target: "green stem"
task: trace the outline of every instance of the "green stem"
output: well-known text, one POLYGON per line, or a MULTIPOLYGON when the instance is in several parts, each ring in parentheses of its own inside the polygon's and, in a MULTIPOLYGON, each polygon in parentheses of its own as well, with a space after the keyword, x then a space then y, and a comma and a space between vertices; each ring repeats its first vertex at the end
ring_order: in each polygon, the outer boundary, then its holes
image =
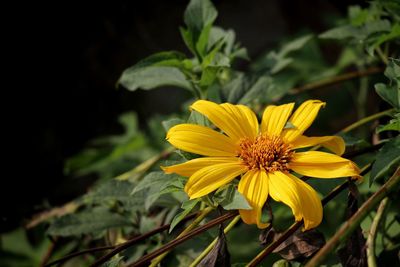
MULTIPOLYGON (((197 257, 189 267, 193 267, 197 266, 200 262, 213 248, 217 242, 219 238, 215 238, 203 252, 197 257)), ((225 227, 224 232, 225 234, 229 232, 236 224, 240 219, 241 218, 240 215, 238 215, 225 227)))
POLYGON ((386 56, 383 52, 379 46, 376 48, 377 53, 381 59, 386 65, 388 64, 388 60, 386 56))
POLYGON ((346 81, 357 78, 371 75, 383 72, 383 68, 373 67, 363 71, 356 71, 347 73, 333 77, 328 78, 307 84, 303 86, 297 88, 293 88, 290 92, 291 94, 295 94, 310 90, 328 86, 346 81))
POLYGON ((388 115, 394 111, 394 109, 389 109, 384 111, 383 111, 369 116, 357 121, 341 130, 339 133, 346 133, 359 127, 364 124, 377 119, 388 115))
POLYGON ((320 266, 329 253, 333 251, 341 242, 346 240, 359 225, 363 220, 376 205, 392 191, 400 182, 400 166, 388 181, 375 193, 367 200, 349 220, 345 222, 342 226, 336 233, 318 252, 304 267, 309 267, 320 266))
MULTIPOLYGON (((186 228, 179 234, 177 238, 180 238, 185 235, 197 226, 213 209, 212 207, 208 207, 203 210, 200 213, 196 219, 186 228)), ((170 249, 151 261, 151 265, 150 263, 149 267, 154 267, 158 265, 162 260, 163 259, 167 256, 170 251, 170 249)))
POLYGON ((148 170, 155 164, 160 160, 170 155, 175 149, 176 148, 170 147, 160 153, 145 161, 138 165, 134 168, 133 169, 122 174, 116 177, 115 178, 115 179, 119 180, 123 180, 134 179, 132 180, 140 179, 147 170, 148 170))
POLYGON ((374 218, 369 232, 368 237, 366 242, 367 252, 368 267, 377 267, 375 252, 375 243, 376 237, 378 230, 378 228, 388 203, 388 196, 381 201, 376 214, 374 218))

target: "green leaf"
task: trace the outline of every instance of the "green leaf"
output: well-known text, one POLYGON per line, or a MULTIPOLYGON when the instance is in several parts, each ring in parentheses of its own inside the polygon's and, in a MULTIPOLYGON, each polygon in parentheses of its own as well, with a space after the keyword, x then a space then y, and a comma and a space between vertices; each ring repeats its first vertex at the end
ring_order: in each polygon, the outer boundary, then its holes
POLYGON ((112 228, 127 226, 131 224, 129 220, 119 214, 110 212, 108 209, 102 208, 96 208, 89 210, 81 211, 80 213, 70 214, 64 216, 60 218, 55 220, 50 226, 47 232, 51 235, 62 236, 78 236, 84 234, 97 234, 102 231, 112 228))
POLYGON ((381 35, 373 44, 372 47, 372 49, 379 47, 382 44, 388 41, 400 38, 400 24, 394 24, 390 32, 386 34, 381 35))
POLYGON ((202 114, 194 110, 192 110, 188 120, 187 122, 193 124, 195 124, 203 126, 210 127, 211 126, 211 122, 202 114))
POLYGON ((223 94, 227 96, 227 102, 232 103, 237 103, 244 94, 246 91, 246 82, 244 73, 237 73, 235 77, 228 83, 222 88, 223 94))
POLYGON ((313 37, 313 35, 306 35, 289 42, 283 46, 279 53, 280 57, 286 56, 287 55, 291 52, 296 51, 304 47, 313 37))
POLYGON ((399 131, 400 133, 400 113, 396 114, 394 119, 390 120, 391 121, 387 124, 383 126, 384 125, 379 125, 376 129, 376 133, 380 133, 384 131, 399 131))
POLYGON ((261 76, 250 88, 238 102, 240 104, 248 104, 254 101, 264 94, 265 94, 268 89, 272 86, 272 80, 270 77, 266 76, 261 76))
POLYGON ((191 0, 184 13, 184 20, 186 25, 192 30, 196 30, 200 33, 204 27, 213 23, 218 15, 217 11, 211 1, 207 0, 191 0))
POLYGON ((176 125, 184 123, 184 121, 182 119, 178 118, 173 118, 171 119, 170 119, 162 121, 162 125, 164 128, 167 133, 169 129, 176 125))
POLYGON ((218 13, 211 1, 207 0, 191 0, 185 11, 184 16, 184 21, 188 29, 181 29, 181 33, 184 40, 186 44, 194 54, 202 58, 206 53, 208 42, 209 34, 211 30, 212 25, 216 18, 218 13))
POLYGON ((324 32, 319 35, 319 38, 324 39, 339 39, 339 40, 348 38, 353 37, 356 35, 357 35, 358 31, 357 27, 350 25, 343 25, 345 26, 340 26, 329 30, 324 32))
POLYGON ((152 172, 145 176, 138 184, 134 189, 131 194, 135 196, 139 193, 143 194, 144 190, 145 198, 144 206, 146 210, 149 210, 156 201, 164 194, 163 189, 167 187, 172 181, 178 179, 179 176, 166 174, 160 170, 156 172, 152 172))
POLYGON ((172 51, 173 52, 161 52, 148 57, 123 72, 118 82, 129 90, 134 91, 139 88, 147 90, 153 89, 162 86, 175 86, 190 90, 192 89, 191 85, 184 74, 180 69, 184 67, 183 61, 185 60, 185 56, 180 53, 172 51))
POLYGON ((398 110, 400 109, 400 87, 394 86, 389 86, 385 84, 381 83, 377 84, 375 84, 375 89, 378 95, 387 102, 391 105, 398 110))
POLYGON ((143 191, 132 196, 131 193, 135 186, 134 184, 128 181, 124 181, 112 179, 100 185, 91 192, 84 196, 84 203, 99 204, 119 202, 122 203, 124 207, 128 208, 130 211, 135 210, 142 210, 144 203, 144 198, 145 196, 143 191))
POLYGON ((220 205, 226 210, 239 210, 237 209, 251 210, 252 208, 245 198, 241 193, 236 190, 234 190, 233 197, 230 199, 225 199, 224 201, 220 202, 220 205))
POLYGON ((245 209, 249 209, 251 210, 252 208, 247 201, 243 195, 237 190, 236 185, 232 184, 229 184, 217 190, 212 197, 211 203, 212 201, 213 205, 214 206, 221 205, 224 209, 229 210, 245 209))
POLYGON ((194 200, 189 200, 183 203, 181 207, 183 210, 183 211, 179 213, 174 217, 172 221, 169 229, 169 233, 171 233, 171 232, 179 222, 187 216, 199 202, 199 199, 192 199, 194 200))
POLYGON ((369 180, 370 186, 374 181, 374 180, 384 176, 394 167, 399 165, 400 161, 400 136, 394 138, 386 143, 380 150, 376 156, 376 160, 372 166, 370 177, 370 182, 369 180))

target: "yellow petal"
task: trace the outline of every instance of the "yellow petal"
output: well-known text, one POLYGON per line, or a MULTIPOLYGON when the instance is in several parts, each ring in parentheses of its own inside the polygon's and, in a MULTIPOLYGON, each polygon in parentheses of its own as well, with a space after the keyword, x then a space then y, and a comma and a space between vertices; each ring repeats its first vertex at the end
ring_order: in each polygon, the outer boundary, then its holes
POLYGON ((355 177, 359 177, 360 170, 353 162, 349 160, 333 154, 317 151, 310 151, 304 152, 295 153, 289 164, 289 168, 298 173, 303 175, 320 178, 328 178, 349 177, 347 176, 355 177))
POLYGON ((169 174, 174 173, 178 174, 182 176, 188 177, 192 175, 197 171, 205 167, 206 167, 217 164, 224 163, 237 162, 237 158, 233 157, 204 157, 202 158, 197 158, 180 164, 169 166, 165 166, 161 167, 165 173, 169 174))
POLYGON ((254 138, 258 133, 258 124, 257 119, 255 115, 248 107, 241 105, 234 105, 226 103, 219 105, 210 101, 203 100, 199 100, 192 104, 191 108, 204 115, 215 125, 230 137, 236 142, 245 137, 254 138))
POLYGON ((312 137, 308 137, 303 135, 298 137, 297 137, 294 142, 291 143, 294 149, 307 147, 317 145, 321 145, 326 148, 338 155, 342 155, 344 153, 345 149, 345 143, 342 137, 338 136, 332 136, 312 137))
POLYGON ((201 197, 205 195, 228 183, 234 179, 239 175, 246 172, 246 167, 242 165, 240 160, 238 158, 236 162, 215 164, 201 169, 196 172, 189 178, 187 183, 185 186, 185 191, 189 195, 190 199, 201 197))
POLYGON ((268 179, 267 174, 263 171, 256 170, 252 170, 247 172, 240 180, 238 187, 238 191, 245 197, 253 209, 251 210, 239 210, 242 219, 245 223, 250 224, 257 224, 258 227, 262 229, 267 227, 269 224, 261 223, 262 208, 268 196, 268 179))
POLYGON ((262 131, 262 133, 266 133, 270 136, 276 135, 274 136, 279 136, 281 133, 293 109, 294 105, 294 103, 288 103, 290 104, 286 104, 278 106, 271 105, 266 108, 263 114, 261 127, 262 131))
POLYGON ((291 142, 295 140, 299 136, 303 134, 305 130, 307 130, 312 123, 315 119, 321 107, 322 107, 326 104, 318 100, 308 100, 300 105, 290 118, 289 121, 295 126, 292 128, 284 129, 282 133, 282 138, 287 142, 291 142))
POLYGON ((276 201, 283 202, 291 208, 296 221, 304 220, 304 229, 306 230, 317 227, 321 223, 323 214, 322 205, 318 196, 314 189, 309 185, 291 174, 279 172, 272 173, 268 173, 269 183, 269 195, 276 201))
POLYGON ((173 127, 168 131, 166 139, 175 147, 182 150, 193 153, 206 156, 229 156, 235 156, 237 152, 237 145, 228 137, 209 128, 203 126, 191 124, 180 124, 173 127))

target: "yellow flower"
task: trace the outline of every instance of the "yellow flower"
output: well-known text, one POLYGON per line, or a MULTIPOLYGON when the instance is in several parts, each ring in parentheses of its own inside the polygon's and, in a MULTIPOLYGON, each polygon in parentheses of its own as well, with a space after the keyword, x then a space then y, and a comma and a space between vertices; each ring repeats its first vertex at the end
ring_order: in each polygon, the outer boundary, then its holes
POLYGON ((291 115, 295 103, 276 106, 268 106, 264 111, 260 128, 256 115, 248 107, 241 105, 233 105, 228 103, 218 104, 209 101, 199 100, 194 103, 191 108, 207 117, 221 132, 203 126, 191 124, 182 124, 174 126, 168 131, 166 139, 175 147, 182 150, 204 156, 174 166, 162 167, 166 173, 176 173, 189 178, 185 187, 185 191, 191 199, 202 197, 230 182, 240 176, 238 191, 243 194, 253 209, 249 210, 238 210, 244 222, 248 224, 257 224, 259 228, 264 228, 268 225, 261 222, 261 216, 262 208, 269 196, 276 201, 283 202, 291 208, 296 221, 304 220, 304 230, 318 226, 322 219, 322 207, 320 199, 312 187, 289 172, 291 170, 302 175, 321 178, 332 178, 352 176, 359 177, 359 168, 351 161, 340 157, 346 148, 343 139, 337 136, 309 137, 302 134, 310 126, 325 103, 318 100, 310 100, 305 102, 291 115), (296 149, 317 145, 318 143, 336 154, 316 151, 296 152, 296 149), (284 127, 288 123, 292 127, 284 127))

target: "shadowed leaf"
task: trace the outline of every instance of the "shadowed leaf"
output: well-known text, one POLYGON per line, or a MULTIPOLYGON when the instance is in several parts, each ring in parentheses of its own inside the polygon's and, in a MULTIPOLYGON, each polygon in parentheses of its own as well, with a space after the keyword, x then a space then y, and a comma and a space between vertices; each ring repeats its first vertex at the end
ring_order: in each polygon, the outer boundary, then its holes
POLYGON ((199 264, 198 266, 201 267, 225 267, 231 266, 230 261, 230 255, 227 246, 226 238, 222 227, 220 227, 218 240, 214 247, 213 248, 204 258, 199 264))

